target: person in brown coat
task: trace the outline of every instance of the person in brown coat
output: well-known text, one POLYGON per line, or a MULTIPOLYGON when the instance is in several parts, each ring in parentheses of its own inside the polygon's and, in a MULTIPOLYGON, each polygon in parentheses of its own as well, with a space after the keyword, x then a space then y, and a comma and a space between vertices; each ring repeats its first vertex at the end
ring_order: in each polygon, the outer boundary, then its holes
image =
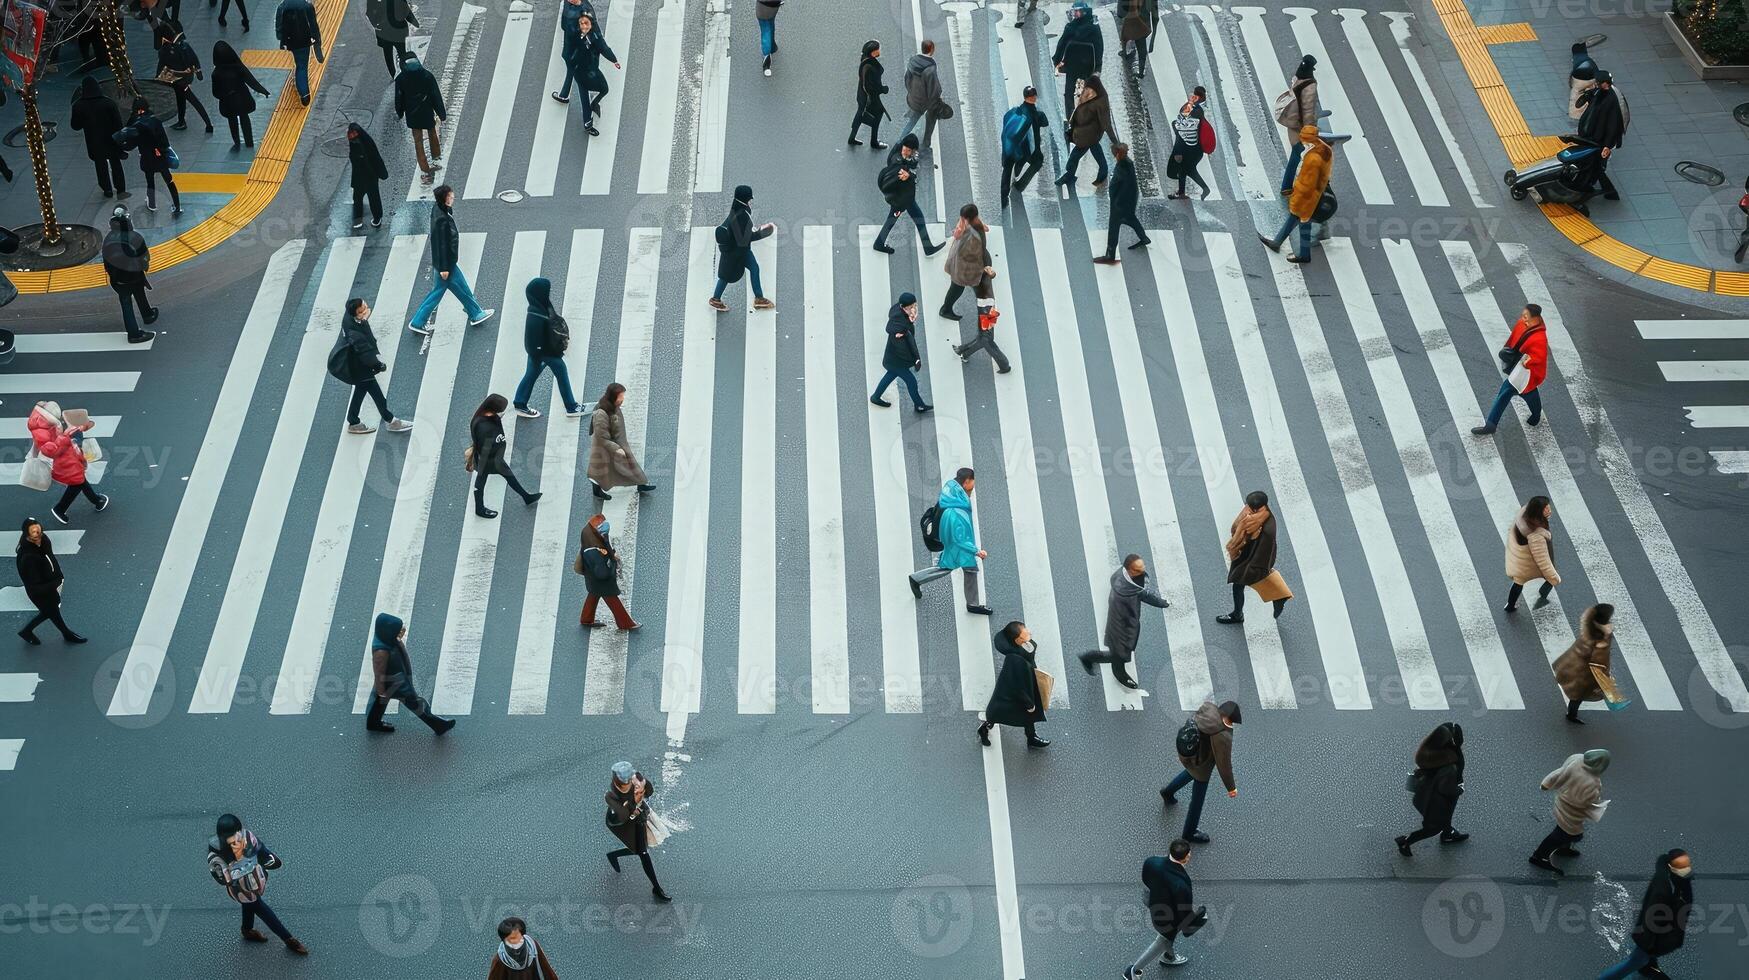
POLYGON ((649 824, 651 812, 647 802, 654 793, 653 785, 642 773, 635 770, 629 762, 621 761, 612 766, 612 781, 605 797, 607 808, 605 821, 609 829, 625 846, 605 854, 616 873, 620 871, 619 858, 634 855, 638 856, 656 899, 663 904, 672 900, 662 888, 655 874, 650 854, 649 824))
POLYGON ((1071 151, 1062 174, 1056 182, 1057 186, 1066 186, 1076 181, 1075 172, 1081 158, 1091 152, 1100 169, 1093 185, 1099 187, 1106 183, 1110 168, 1100 146, 1101 136, 1108 137, 1115 146, 1120 140, 1113 124, 1109 97, 1098 76, 1094 74, 1085 80, 1070 118, 1068 140, 1071 146, 1071 151))
POLYGON ((1243 622, 1244 588, 1255 588, 1260 598, 1273 603, 1275 618, 1279 618, 1286 603, 1294 596, 1274 567, 1277 555, 1276 524, 1268 505, 1268 497, 1263 491, 1254 491, 1246 497, 1245 506, 1232 523, 1226 549, 1230 562, 1228 581, 1232 585, 1233 611, 1216 617, 1218 623, 1231 625, 1243 622))
POLYGON ((1194 843, 1208 843, 1211 838, 1197 828, 1211 777, 1217 767, 1230 799, 1236 798, 1237 792, 1231 758, 1234 727, 1242 723, 1240 706, 1229 699, 1218 706, 1211 700, 1206 700, 1178 732, 1176 747, 1183 771, 1159 792, 1165 806, 1176 805, 1176 793, 1187 785, 1192 785, 1192 801, 1186 816, 1183 838, 1194 843))
POLYGON ((612 499, 605 489, 622 486, 636 486, 639 493, 647 493, 656 489, 645 474, 634 455, 628 441, 622 408, 626 395, 626 387, 616 382, 610 384, 594 409, 590 424, 591 442, 587 474, 592 484, 594 497, 604 500, 612 499))
POLYGON ((1573 644, 1551 664, 1554 676, 1569 700, 1566 718, 1570 723, 1585 724, 1577 713, 1581 702, 1605 700, 1606 694, 1596 672, 1610 677, 1613 630, 1613 604, 1596 604, 1585 610, 1581 617, 1578 635, 1573 644))
POLYGON ((954 306, 967 288, 972 288, 979 307, 993 304, 993 295, 990 284, 995 275, 987 245, 988 226, 982 221, 976 205, 968 203, 961 208, 943 268, 951 281, 938 314, 945 319, 957 321, 961 319, 954 306))
POLYGON ((1512 581, 1504 611, 1508 613, 1515 612, 1525 584, 1539 577, 1543 582, 1532 608, 1539 609, 1549 605, 1549 595, 1562 581, 1553 561, 1552 536, 1550 525, 1552 505, 1548 497, 1539 495, 1531 497, 1506 534, 1505 572, 1512 581))
POLYGON ((498 928, 501 942, 489 966, 488 980, 558 980, 558 976, 551 966, 543 950, 527 932, 526 922, 517 916, 503 919, 498 928))

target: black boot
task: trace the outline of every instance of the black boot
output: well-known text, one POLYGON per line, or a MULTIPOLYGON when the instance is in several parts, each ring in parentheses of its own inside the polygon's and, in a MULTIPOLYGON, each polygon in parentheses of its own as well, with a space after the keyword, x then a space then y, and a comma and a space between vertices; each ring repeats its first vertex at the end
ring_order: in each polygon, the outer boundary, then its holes
POLYGON ((591 484, 594 497, 603 500, 611 500, 612 496, 602 489, 599 485, 592 482, 591 484))
POLYGON ((1095 674, 1094 658, 1097 656, 1097 651, 1088 651, 1077 655, 1085 672, 1089 675, 1095 674))
POLYGON ((979 740, 982 745, 987 747, 991 745, 989 738, 989 732, 993 726, 990 723, 986 722, 980 724, 977 729, 977 735, 979 740))

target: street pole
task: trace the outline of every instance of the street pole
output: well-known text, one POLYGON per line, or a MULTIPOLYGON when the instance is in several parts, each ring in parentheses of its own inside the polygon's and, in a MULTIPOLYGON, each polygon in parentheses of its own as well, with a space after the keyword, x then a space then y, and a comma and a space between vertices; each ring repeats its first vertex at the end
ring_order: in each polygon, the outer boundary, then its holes
POLYGON ((50 256, 61 254, 65 249, 55 209, 42 126, 36 98, 36 87, 33 81, 24 87, 21 93, 25 120, 25 134, 43 221, 43 230, 40 244, 35 250, 39 255, 50 256))

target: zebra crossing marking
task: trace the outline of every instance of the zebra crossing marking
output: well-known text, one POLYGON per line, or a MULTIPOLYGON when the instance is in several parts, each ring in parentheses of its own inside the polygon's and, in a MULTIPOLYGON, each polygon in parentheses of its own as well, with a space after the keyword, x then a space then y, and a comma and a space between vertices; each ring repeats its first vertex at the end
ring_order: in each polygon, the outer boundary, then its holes
MULTIPOLYGON (((777 318, 775 311, 747 311, 744 317, 740 471, 739 623, 738 627, 737 700, 742 713, 772 713, 776 708, 777 583, 776 509, 772 504, 772 488, 777 486, 776 432, 777 422, 776 402, 777 318)), ((770 236, 752 245, 768 295, 780 295, 775 241, 770 236)), ((830 492, 830 485, 810 487, 809 503, 830 492)), ((753 299, 750 281, 745 299, 750 304, 753 299)))
POLYGON ((666 194, 669 189, 679 89, 683 67, 681 56, 685 29, 687 0, 665 0, 658 14, 655 35, 655 45, 651 65, 651 85, 645 105, 645 130, 641 154, 638 188, 638 194, 666 194))
MULTIPOLYGON (((847 590, 847 553, 843 511, 836 354, 837 312, 833 293, 835 232, 830 226, 808 225, 803 230, 804 272, 804 400, 808 488, 809 639, 813 705, 815 713, 847 714, 850 710, 850 649, 847 590)), ((860 316, 850 321, 864 332, 869 329, 860 316)))
POLYGON ((522 0, 513 0, 509 5, 479 132, 472 143, 473 154, 461 195, 464 199, 490 198, 495 194, 498 175, 515 109, 533 18, 532 7, 522 0))
MULTIPOLYGON (((609 81, 609 91, 601 102, 598 129, 600 135, 592 137, 585 157, 580 193, 584 195, 606 195, 610 193, 612 175, 623 114, 625 80, 623 75, 609 81)), ((599 27, 610 46, 620 56, 624 65, 634 65, 631 34, 635 11, 634 0, 612 0, 608 22, 599 27)))

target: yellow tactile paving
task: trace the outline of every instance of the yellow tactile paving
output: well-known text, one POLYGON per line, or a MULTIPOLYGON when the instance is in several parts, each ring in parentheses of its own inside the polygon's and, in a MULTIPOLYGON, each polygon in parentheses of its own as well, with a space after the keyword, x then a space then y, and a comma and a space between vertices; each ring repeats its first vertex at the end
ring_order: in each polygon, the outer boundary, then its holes
POLYGON ((248 49, 241 52, 240 58, 248 67, 255 68, 291 70, 295 67, 294 59, 289 51, 272 49, 248 49))
POLYGON ((242 173, 222 173, 178 172, 175 176, 177 188, 182 193, 212 193, 235 194, 242 190, 249 175, 242 173))
POLYGON ((1512 23, 1508 24, 1481 26, 1476 28, 1477 34, 1484 43, 1491 45, 1507 43, 1535 41, 1538 37, 1529 23, 1512 23))
POLYGON ((1714 291, 1722 295, 1743 296, 1749 297, 1749 273, 1715 270, 1714 279, 1714 291))
POLYGON ((1712 270, 1670 261, 1655 256, 1640 269, 1641 275, 1671 284, 1704 291, 1711 287, 1712 270))
POLYGON ((1648 253, 1601 233, 1584 243, 1582 247, 1588 252, 1620 268, 1639 273, 1653 257, 1648 253))

